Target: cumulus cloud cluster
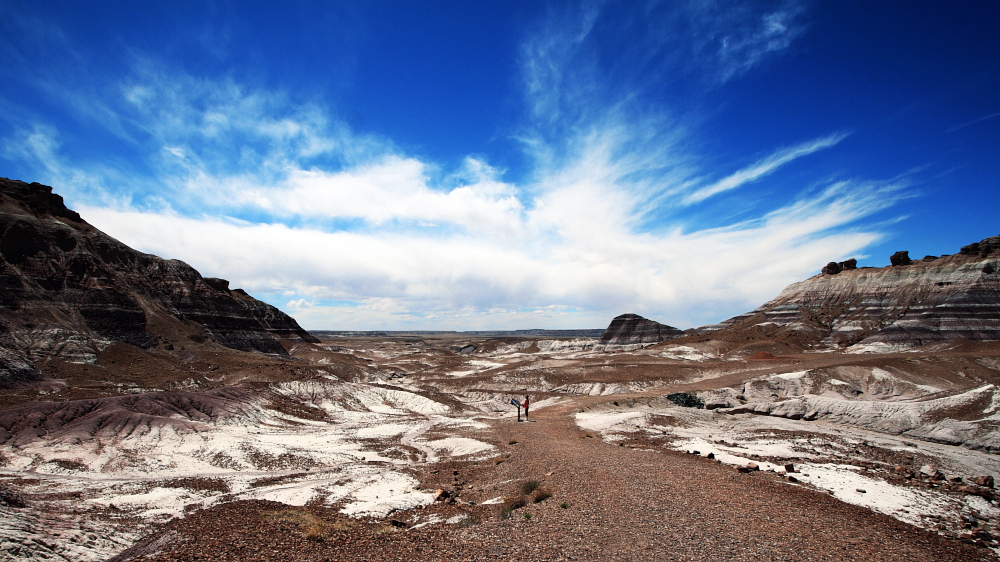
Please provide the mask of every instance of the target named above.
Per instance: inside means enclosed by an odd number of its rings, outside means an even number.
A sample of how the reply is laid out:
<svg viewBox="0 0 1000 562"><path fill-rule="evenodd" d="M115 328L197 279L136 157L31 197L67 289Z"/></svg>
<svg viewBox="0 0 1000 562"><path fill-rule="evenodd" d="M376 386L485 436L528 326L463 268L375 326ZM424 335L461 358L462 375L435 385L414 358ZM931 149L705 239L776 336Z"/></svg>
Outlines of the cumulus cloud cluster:
<svg viewBox="0 0 1000 562"><path fill-rule="evenodd" d="M399 149L388 139L357 133L319 103L292 103L283 93L250 88L230 79L209 80L161 70L150 61L140 62L107 105L122 137L139 148L152 173L125 186L103 170L60 154L58 132L44 126L24 131L14 157L34 159L91 223L140 250L187 261L207 275L223 277L290 312L307 328L348 329L602 328L617 313L636 312L682 327L717 321L764 302L789 282L811 274L824 262L851 256L879 237L879 233L854 226L857 220L893 204L902 185L869 181L820 181L802 188L798 195L735 220L692 224L685 214L689 209L759 183L790 162L836 146L846 135L822 130L815 139L775 149L744 168L723 175L706 172L684 143L689 132L669 118L668 110L643 105L626 93L595 90L587 45L601 12L595 6L549 22L520 51L529 117L517 135L534 166L523 182L512 183L483 156L469 156L454 170ZM776 10L745 14L709 47L698 44L696 51L714 56L713 76L725 81L751 69L768 54L786 48L800 32L798 7L782 3Z"/></svg>

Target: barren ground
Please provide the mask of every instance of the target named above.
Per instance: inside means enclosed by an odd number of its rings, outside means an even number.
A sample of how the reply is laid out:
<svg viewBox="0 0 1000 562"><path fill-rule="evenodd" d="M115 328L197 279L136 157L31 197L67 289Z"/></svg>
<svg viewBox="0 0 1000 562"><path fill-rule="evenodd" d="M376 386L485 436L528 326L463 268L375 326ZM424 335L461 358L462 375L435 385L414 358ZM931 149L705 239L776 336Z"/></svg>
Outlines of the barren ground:
<svg viewBox="0 0 1000 562"><path fill-rule="evenodd" d="M1000 463L990 448L1000 357L995 345L979 345L885 355L844 355L760 344L690 341L635 350L596 350L585 340L340 339L292 349L292 359L266 358L189 344L184 355L144 356L123 345L104 354L95 366L49 365L52 383L8 393L0 418L0 485L21 494L26 508L0 503L0 559L127 560L472 560L514 555L523 560L992 560L1000 514L990 487L971 484L978 475L1000 477ZM735 406L803 403L831 411L813 420L682 407L663 397L673 392L726 397ZM532 395L531 423L517 423L510 397ZM552 496L534 503L540 492L520 493L531 480ZM885 410L913 426L886 425ZM753 460L761 471L737 471ZM940 476L919 473L931 465Z"/></svg>

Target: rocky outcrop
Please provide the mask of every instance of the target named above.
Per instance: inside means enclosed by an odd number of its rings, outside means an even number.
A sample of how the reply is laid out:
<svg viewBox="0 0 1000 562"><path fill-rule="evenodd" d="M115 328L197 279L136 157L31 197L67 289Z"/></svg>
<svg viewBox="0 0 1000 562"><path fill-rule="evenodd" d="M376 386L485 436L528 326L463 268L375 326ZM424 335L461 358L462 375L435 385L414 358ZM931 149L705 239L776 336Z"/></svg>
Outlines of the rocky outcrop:
<svg viewBox="0 0 1000 562"><path fill-rule="evenodd" d="M959 254L938 257L930 256L914 263L905 251L894 253L889 267L832 270L829 264L821 274L789 286L773 300L751 312L734 318L712 328L731 332L750 333L754 327L777 327L802 334L831 345L852 346L859 351L892 350L939 341L962 338L979 341L1000 341L1000 235L964 247Z"/></svg>
<svg viewBox="0 0 1000 562"><path fill-rule="evenodd" d="M647 319L635 314L623 314L613 319L609 327L605 330L600 339L600 344L609 345L642 345L656 343L683 335L682 330Z"/></svg>
<svg viewBox="0 0 1000 562"><path fill-rule="evenodd" d="M835 275L846 270L853 270L857 268L857 260L853 258L842 262L830 262L822 269L822 273L826 274Z"/></svg>
<svg viewBox="0 0 1000 562"><path fill-rule="evenodd" d="M286 354L278 339L318 342L291 318L274 307L253 298L240 289L230 290L228 281L204 277L182 261L164 259L136 251L87 224L77 213L66 208L61 196L52 193L51 187L0 178L0 384L39 378L33 363L54 357L77 363L92 361L96 353L116 341L147 349L160 345L164 326L184 327L192 339L209 339L233 349L279 354Z"/></svg>

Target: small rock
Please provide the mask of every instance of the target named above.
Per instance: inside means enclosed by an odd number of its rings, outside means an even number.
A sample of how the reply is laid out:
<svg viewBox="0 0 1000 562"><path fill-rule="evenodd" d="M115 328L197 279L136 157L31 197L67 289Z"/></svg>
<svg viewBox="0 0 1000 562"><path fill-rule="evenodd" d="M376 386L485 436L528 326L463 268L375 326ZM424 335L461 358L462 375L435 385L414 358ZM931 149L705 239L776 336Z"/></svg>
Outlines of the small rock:
<svg viewBox="0 0 1000 562"><path fill-rule="evenodd" d="M394 519L390 520L390 525L396 528L404 528L402 529L408 528L408 524L402 521L401 521Z"/></svg>
<svg viewBox="0 0 1000 562"><path fill-rule="evenodd" d="M858 489L854 490L858 493L862 493L862 494L866 493L866 490L858 488Z"/></svg>
<svg viewBox="0 0 1000 562"><path fill-rule="evenodd" d="M793 483L798 482L798 479L793 476L790 476L790 475L786 477L788 481Z"/></svg>
<svg viewBox="0 0 1000 562"><path fill-rule="evenodd" d="M745 466L751 471L756 471L760 470L758 465L754 462L750 462Z"/></svg>
<svg viewBox="0 0 1000 562"><path fill-rule="evenodd" d="M975 478L974 482L977 486L981 486L989 488L994 488L994 480L993 476L987 475Z"/></svg>
<svg viewBox="0 0 1000 562"><path fill-rule="evenodd" d="M792 473L796 472L794 466L794 464L790 463L784 465L784 469L786 473Z"/></svg>
<svg viewBox="0 0 1000 562"><path fill-rule="evenodd" d="M923 465L920 469L920 474L932 480L939 481L945 480L945 475L941 472L935 467L931 465Z"/></svg>
<svg viewBox="0 0 1000 562"><path fill-rule="evenodd" d="M715 459L715 456L713 452L711 452L706 455L706 458L711 459Z"/></svg>

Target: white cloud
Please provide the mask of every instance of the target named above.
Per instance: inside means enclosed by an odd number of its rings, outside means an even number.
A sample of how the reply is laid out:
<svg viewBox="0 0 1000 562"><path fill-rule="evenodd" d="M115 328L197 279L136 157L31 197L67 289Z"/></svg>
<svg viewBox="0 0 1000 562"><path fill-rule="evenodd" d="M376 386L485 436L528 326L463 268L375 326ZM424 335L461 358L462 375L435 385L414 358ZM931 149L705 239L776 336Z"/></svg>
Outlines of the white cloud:
<svg viewBox="0 0 1000 562"><path fill-rule="evenodd" d="M146 60L118 90L116 100L95 99L112 130L127 122L147 135L133 144L152 177L121 178L102 166L68 161L60 151L55 130L41 128L25 133L22 144L6 143L8 154L37 162L59 192L70 181L77 210L94 225L139 250L187 261L207 276L218 276L286 308L308 328L369 329L471 329L600 327L622 312L635 312L685 328L741 313L774 296L784 285L815 272L824 263L849 257L880 237L879 232L855 227L855 222L895 203L902 184L845 180L759 209L751 219L690 225L683 207L764 179L789 161L837 144L844 136L836 134L779 150L745 169L706 186L686 129L671 119L665 109L643 105L639 95L625 88L613 95L595 93L593 66L579 63L600 13L591 7L568 27L548 26L522 50L530 118L520 136L534 165L523 182L511 183L483 157L467 157L455 171L403 151L385 138L357 134L320 103L291 101L286 94L248 88L232 79L208 80L169 72ZM795 16L768 15L721 18L732 40L723 59L745 71L795 36Z"/></svg>
<svg viewBox="0 0 1000 562"><path fill-rule="evenodd" d="M774 172L777 168L798 158L835 145L848 136L843 133L838 133L780 150L746 168L703 188L699 188L684 199L685 204L697 203L717 194L739 187L746 183L755 181Z"/></svg>
<svg viewBox="0 0 1000 562"><path fill-rule="evenodd" d="M805 10L799 2L783 2L778 9L759 15L758 19L747 18L742 21L731 21L731 27L724 29L722 37L718 41L718 54L721 64L720 80L726 81L745 73L761 63L768 55L787 49L795 39L805 31L805 25L799 21Z"/></svg>

